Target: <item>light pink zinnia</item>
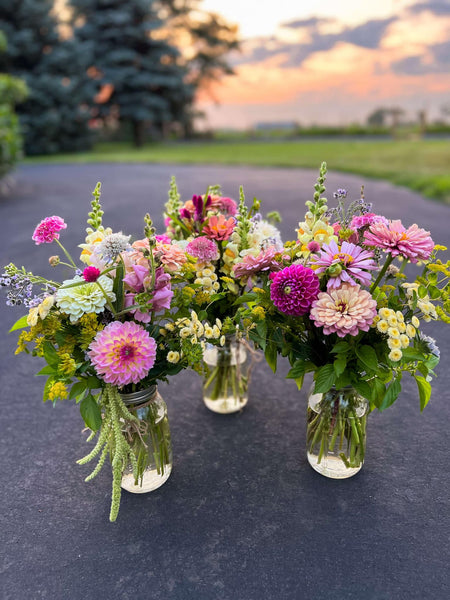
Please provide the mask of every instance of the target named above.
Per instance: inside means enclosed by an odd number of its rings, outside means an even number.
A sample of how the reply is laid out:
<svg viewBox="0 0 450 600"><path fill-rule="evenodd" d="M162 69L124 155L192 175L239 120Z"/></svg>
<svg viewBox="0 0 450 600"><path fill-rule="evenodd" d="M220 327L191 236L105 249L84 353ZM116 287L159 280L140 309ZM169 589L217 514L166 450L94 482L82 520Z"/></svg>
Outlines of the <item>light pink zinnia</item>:
<svg viewBox="0 0 450 600"><path fill-rule="evenodd" d="M356 245L347 241L343 241L341 247L333 240L328 244L324 244L319 255L313 255L310 262L317 274L326 273L330 278L327 284L327 288L336 288L340 287L342 283L346 282L353 286L359 283L362 285L369 285L371 281L371 274L368 272L377 268L377 264L373 259L373 252L367 251Z"/></svg>
<svg viewBox="0 0 450 600"><path fill-rule="evenodd" d="M121 387L130 383L137 383L146 377L149 371L153 367L156 356L156 342L143 327L133 322L126 322L114 321L105 327L102 331L98 332L94 340L90 344L88 354L97 373L105 382Z"/></svg>
<svg viewBox="0 0 450 600"><path fill-rule="evenodd" d="M390 253L394 257L400 255L408 259L413 263L417 263L420 260L425 260L429 258L434 248L434 243L428 232L414 224L407 229L403 226L400 220L389 221L387 225L383 223L375 223L371 225L364 235L365 243L370 246L381 248L386 252Z"/></svg>
<svg viewBox="0 0 450 600"><path fill-rule="evenodd" d="M235 277L238 278L249 277L261 271L278 271L283 268L279 261L275 261L276 250L272 247L270 247L265 250L262 250L256 257L250 254L247 255L241 259L241 261L233 266L233 272Z"/></svg>
<svg viewBox="0 0 450 600"><path fill-rule="evenodd" d="M208 262L216 260L219 258L219 254L217 245L214 240L211 240L204 236L199 236L187 244L186 248L186 252L192 256L198 258L202 262Z"/></svg>
<svg viewBox="0 0 450 600"><path fill-rule="evenodd" d="M344 283L341 288L332 290L329 292L321 292L313 303L311 308L310 315L316 326L323 327L323 331L327 335L335 333L340 337L344 337L348 335L356 336L359 331L368 331L377 313L377 304L369 292L360 289L359 285L351 285Z"/></svg>
<svg viewBox="0 0 450 600"><path fill-rule="evenodd" d="M43 243L52 243L55 239L59 239L59 231L63 229L67 228L67 225L61 217L57 216L52 216L46 218L39 223L36 227L34 232L32 236L33 242L34 240L37 246Z"/></svg>
<svg viewBox="0 0 450 600"><path fill-rule="evenodd" d="M214 215L209 217L207 224L203 229L203 234L207 236L209 239L222 240L226 240L230 237L233 232L235 226L236 220L232 217L226 219L224 215L216 216Z"/></svg>

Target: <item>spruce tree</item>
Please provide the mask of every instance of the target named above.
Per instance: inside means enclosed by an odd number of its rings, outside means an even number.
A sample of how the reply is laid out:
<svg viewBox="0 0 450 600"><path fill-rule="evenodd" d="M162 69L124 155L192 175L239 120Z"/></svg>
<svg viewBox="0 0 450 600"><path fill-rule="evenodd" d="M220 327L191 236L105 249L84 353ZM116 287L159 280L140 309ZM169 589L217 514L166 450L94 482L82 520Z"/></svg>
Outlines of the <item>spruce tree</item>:
<svg viewBox="0 0 450 600"><path fill-rule="evenodd" d="M27 154L45 154L84 149L90 145L91 137L88 126L90 117L89 108L90 99L94 92L94 88L86 73L88 61L87 50L80 52L73 40L60 41L55 17L51 13L53 6L52 0L0 0L0 30L6 34L8 45L6 52L0 55L0 71L17 76L26 81L29 91L28 99L16 107L19 115L25 139L25 150Z"/></svg>
<svg viewBox="0 0 450 600"><path fill-rule="evenodd" d="M97 116L103 120L115 115L122 121L131 122L134 142L138 147L144 142L146 127L162 132L169 124L182 120L185 106L192 101L193 87L185 82L186 69L181 65L179 51L164 39L161 29L165 24L159 15L160 3L152 0L69 0L73 11L74 36L80 47L92 47L93 51L90 72L100 89L95 108Z"/></svg>

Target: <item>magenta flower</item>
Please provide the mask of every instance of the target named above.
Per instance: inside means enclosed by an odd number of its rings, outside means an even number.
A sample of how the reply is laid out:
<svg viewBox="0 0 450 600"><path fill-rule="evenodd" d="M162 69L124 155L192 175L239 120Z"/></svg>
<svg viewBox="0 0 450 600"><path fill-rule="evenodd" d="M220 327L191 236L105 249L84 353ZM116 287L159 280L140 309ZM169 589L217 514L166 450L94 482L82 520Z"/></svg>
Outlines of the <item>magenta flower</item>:
<svg viewBox="0 0 450 600"><path fill-rule="evenodd" d="M100 269L97 268L93 266L87 266L83 271L82 276L86 282L90 283L93 282L97 281L101 273Z"/></svg>
<svg viewBox="0 0 450 600"><path fill-rule="evenodd" d="M357 216L353 216L352 220L350 224L350 229L357 230L375 223L381 223L388 224L388 220L384 216L378 215L374 213L365 213L367 214Z"/></svg>
<svg viewBox="0 0 450 600"><path fill-rule="evenodd" d="M208 262L219 259L219 254L217 245L215 241L211 240L204 236L199 236L187 244L186 248L186 252L192 256L196 257L202 262Z"/></svg>
<svg viewBox="0 0 450 600"><path fill-rule="evenodd" d="M348 334L353 336L357 335L360 331L368 331L377 313L377 304L369 292L360 289L359 285L350 285L345 283L338 289L334 289L328 292L321 292L313 303L310 313L310 317L318 327L323 327L324 334L328 335L335 332L339 337L343 337Z"/></svg>
<svg viewBox="0 0 450 600"><path fill-rule="evenodd" d="M371 276L368 271L376 269L377 265L373 258L373 252L367 251L356 245L347 241L343 241L341 247L333 240L328 244L324 244L319 255L312 256L310 261L317 274L325 272L330 278L327 284L327 288L339 288L344 281L355 286L358 282L362 285L369 285L371 281Z"/></svg>
<svg viewBox="0 0 450 600"><path fill-rule="evenodd" d="M138 264L133 264L135 265L131 265L132 271L130 270L127 274L123 279L123 282L129 286L133 290L138 293L142 291L144 287L144 282L145 278L149 276L149 268L145 267Z"/></svg>
<svg viewBox="0 0 450 600"><path fill-rule="evenodd" d="M136 321L146 323L150 323L152 318L152 313L160 311L164 309L169 309L173 295L173 291L171 289L171 278L169 274L165 273L163 267L158 267L155 272L155 278L153 294L148 301L146 307L147 311L143 311L136 309L130 311ZM135 299L136 294L133 292L125 293L124 302L125 309L137 303Z"/></svg>
<svg viewBox="0 0 450 600"><path fill-rule="evenodd" d="M121 387L130 383L138 383L147 376L149 371L154 366L156 355L156 342L143 327L133 322L126 322L114 321L105 327L102 331L98 332L94 340L90 344L88 354L97 373L105 382Z"/></svg>
<svg viewBox="0 0 450 600"><path fill-rule="evenodd" d="M365 244L379 248L389 253L394 257L400 255L416 263L420 260L425 260L429 258L434 248L434 243L428 232L414 224L407 229L403 226L400 220L388 221L388 224L380 223L375 223L371 225L364 235Z"/></svg>
<svg viewBox="0 0 450 600"><path fill-rule="evenodd" d="M250 254L243 257L241 261L233 266L233 272L235 277L238 278L249 277L261 271L279 271L282 267L279 262L275 260L276 251L272 246L267 249L262 251L256 257Z"/></svg>
<svg viewBox="0 0 450 600"><path fill-rule="evenodd" d="M317 297L319 289L319 279L312 269L299 265L294 264L276 273L271 273L270 278L272 281L270 291L271 299L278 310L283 313L294 316L301 316L307 313L312 303Z"/></svg>
<svg viewBox="0 0 450 600"><path fill-rule="evenodd" d="M57 216L51 216L53 217L48 217L41 221L36 227L32 237L37 246L43 243L52 243L55 239L59 239L59 231L66 228L68 226L61 217Z"/></svg>
<svg viewBox="0 0 450 600"><path fill-rule="evenodd" d="M157 242L164 244L171 244L172 240L168 235L164 234L160 235L155 235L155 238ZM170 219L169 217L169 221L170 223Z"/></svg>

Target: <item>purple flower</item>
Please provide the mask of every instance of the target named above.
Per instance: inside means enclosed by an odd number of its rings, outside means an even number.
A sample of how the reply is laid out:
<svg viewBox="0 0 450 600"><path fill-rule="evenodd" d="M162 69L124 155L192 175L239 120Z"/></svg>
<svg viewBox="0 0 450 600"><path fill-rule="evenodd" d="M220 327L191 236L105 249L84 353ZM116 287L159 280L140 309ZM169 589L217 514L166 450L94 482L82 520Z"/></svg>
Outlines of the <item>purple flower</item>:
<svg viewBox="0 0 450 600"><path fill-rule="evenodd" d="M368 272L377 268L377 264L373 259L373 252L367 251L356 245L347 241L343 241L341 247L333 240L328 244L324 244L319 255L313 255L311 258L311 264L314 268L316 273L321 273L325 272L330 278L327 284L327 288L338 288L345 282L354 286L359 283L362 285L369 285L371 281L371 274Z"/></svg>
<svg viewBox="0 0 450 600"><path fill-rule="evenodd" d="M135 320L140 322L149 323L152 317L151 313L160 311L164 309L169 309L173 295L173 291L171 289L171 278L169 274L164 272L164 267L158 267L155 272L155 277L153 293L152 297L148 300L148 305L144 308L148 308L148 312L143 312L138 309L130 311L133 315ZM125 308L132 306L136 303L135 299L136 293L132 292L125 293L124 304Z"/></svg>
<svg viewBox="0 0 450 600"><path fill-rule="evenodd" d="M192 256L197 258L203 262L208 262L219 259L219 254L217 245L215 241L211 240L204 236L199 236L187 244L186 248L186 252Z"/></svg>
<svg viewBox="0 0 450 600"><path fill-rule="evenodd" d="M270 278L272 281L270 291L271 298L274 304L279 311L288 315L295 316L301 316L307 314L313 301L316 299L319 291L319 279L312 269L299 265L294 264L276 273L271 273Z"/></svg>
<svg viewBox="0 0 450 600"><path fill-rule="evenodd" d="M145 278L149 276L149 271L146 267L139 265L132 265L133 271L129 271L125 277L123 278L123 282L127 284L131 289L138 293L142 291L144 287L144 282Z"/></svg>
<svg viewBox="0 0 450 600"><path fill-rule="evenodd" d="M357 230L366 226L370 226L374 223L383 223L386 225L388 224L388 220L384 217L380 215L376 215L375 213L368 213L358 216L354 215L350 224L350 229Z"/></svg>

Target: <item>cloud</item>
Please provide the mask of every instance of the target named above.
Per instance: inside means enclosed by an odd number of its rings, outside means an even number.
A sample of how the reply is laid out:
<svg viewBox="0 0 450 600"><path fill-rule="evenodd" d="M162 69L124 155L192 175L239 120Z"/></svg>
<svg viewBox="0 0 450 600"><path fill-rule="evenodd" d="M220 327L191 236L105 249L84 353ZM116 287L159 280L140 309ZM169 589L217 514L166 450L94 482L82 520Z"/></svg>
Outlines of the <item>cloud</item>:
<svg viewBox="0 0 450 600"><path fill-rule="evenodd" d="M431 12L437 16L446 16L450 15L450 2L444 0L440 1L429 0L428 2L421 2L413 5L409 7L409 11L413 14L418 14L422 12L427 11Z"/></svg>
<svg viewBox="0 0 450 600"><path fill-rule="evenodd" d="M307 19L302 19L285 23L282 27L290 29L303 30L308 33L308 41L286 42L279 38L260 38L258 44L253 40L249 40L246 46L244 43L244 53L233 61L234 66L242 64L257 63L275 56L285 56L285 60L279 64L280 68L288 68L301 65L308 57L317 52L323 52L331 50L339 43L348 43L359 47L373 49L379 47L389 25L398 19L397 17L370 20L360 25L353 27L347 27L338 33L321 33L320 26L324 24L339 23L334 19L312 17Z"/></svg>
<svg viewBox="0 0 450 600"><path fill-rule="evenodd" d="M392 64L392 68L395 73L403 75L424 75L430 73L443 73L448 74L450 71L450 41L442 43L436 44L429 47L429 55L417 55L409 56Z"/></svg>

